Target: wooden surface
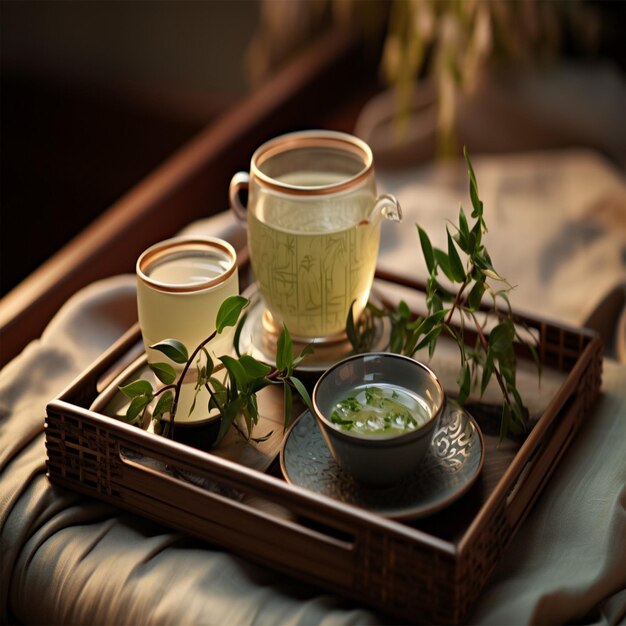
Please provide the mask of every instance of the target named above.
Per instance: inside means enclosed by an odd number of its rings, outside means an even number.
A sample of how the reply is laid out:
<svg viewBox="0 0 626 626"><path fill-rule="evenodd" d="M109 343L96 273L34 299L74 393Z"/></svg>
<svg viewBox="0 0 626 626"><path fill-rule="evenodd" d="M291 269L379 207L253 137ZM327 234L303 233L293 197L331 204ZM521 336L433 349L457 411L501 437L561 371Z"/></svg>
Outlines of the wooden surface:
<svg viewBox="0 0 626 626"><path fill-rule="evenodd" d="M227 208L227 187L233 172L247 168L252 151L262 142L280 133L325 125L334 116L334 128L345 130L355 112L344 102L354 102L354 94L362 92L364 84L371 84L375 71L358 38L354 34L343 31L329 31L261 88L207 128L177 152L0 301L0 367L19 353L29 341L39 336L50 319L73 293L95 280L120 273L133 272L136 258L149 245L172 235L188 223Z"/></svg>

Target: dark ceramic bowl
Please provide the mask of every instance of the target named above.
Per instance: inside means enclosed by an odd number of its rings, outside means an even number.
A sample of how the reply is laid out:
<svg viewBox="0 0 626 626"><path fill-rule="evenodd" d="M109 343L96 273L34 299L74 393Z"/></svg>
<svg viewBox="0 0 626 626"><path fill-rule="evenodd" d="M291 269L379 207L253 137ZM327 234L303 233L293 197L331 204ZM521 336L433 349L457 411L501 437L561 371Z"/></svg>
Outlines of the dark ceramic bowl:
<svg viewBox="0 0 626 626"><path fill-rule="evenodd" d="M431 443L432 437L446 403L445 392L437 376L425 365L411 358L391 353L368 353L349 357L337 363L324 372L316 384L312 396L315 417L324 439L335 461L349 474L359 481L373 485L388 485L396 482L417 470ZM420 397L426 407L428 416L426 422L416 429L393 436L381 436L357 433L342 429L331 421L331 415L337 403L351 394L354 389L366 385L381 385L393 384Z"/></svg>

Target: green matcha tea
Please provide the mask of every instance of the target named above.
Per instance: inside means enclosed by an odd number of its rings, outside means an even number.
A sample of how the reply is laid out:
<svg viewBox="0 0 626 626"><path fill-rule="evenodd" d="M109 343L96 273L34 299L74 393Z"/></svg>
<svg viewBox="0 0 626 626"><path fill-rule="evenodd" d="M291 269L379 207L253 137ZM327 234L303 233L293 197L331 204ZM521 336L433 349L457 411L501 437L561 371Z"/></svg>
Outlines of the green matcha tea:
<svg viewBox="0 0 626 626"><path fill-rule="evenodd" d="M351 393L336 404L329 420L339 429L362 435L392 437L416 430L428 421L431 415L424 399L402 387L390 384L366 385L355 388Z"/></svg>

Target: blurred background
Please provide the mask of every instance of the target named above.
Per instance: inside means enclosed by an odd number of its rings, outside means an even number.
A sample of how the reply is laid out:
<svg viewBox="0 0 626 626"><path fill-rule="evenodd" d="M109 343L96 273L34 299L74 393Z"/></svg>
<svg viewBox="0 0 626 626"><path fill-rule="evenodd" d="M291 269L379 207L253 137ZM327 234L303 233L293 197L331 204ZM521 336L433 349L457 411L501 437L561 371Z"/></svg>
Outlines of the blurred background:
<svg viewBox="0 0 626 626"><path fill-rule="evenodd" d="M580 2L573 0L531 2L419 0L235 0L135 2L1 1L1 67L0 296L5 294L189 139L254 90L326 28L356 29L372 49L371 82L363 91L389 95L369 109L360 130L376 141L376 112L382 107L393 117L391 134L411 151L410 130L403 120L416 104L415 83L426 85L417 92L420 99L425 92L437 104L432 112L436 133L426 158L454 153L462 94L471 94L485 74L497 68L516 74L560 61L604 63L610 68L608 83L603 78L587 91L617 85L622 90L626 60L626 2ZM610 115L618 115L618 125L601 148L618 167L624 167L626 132L622 101L606 93ZM589 80L598 75L594 64L588 71ZM215 210L226 208L226 197Z"/></svg>
<svg viewBox="0 0 626 626"><path fill-rule="evenodd" d="M1 2L1 111L0 284L3 295L174 151L248 91L244 62L245 50L258 22L257 2L80 2L35 2L25 1Z"/></svg>

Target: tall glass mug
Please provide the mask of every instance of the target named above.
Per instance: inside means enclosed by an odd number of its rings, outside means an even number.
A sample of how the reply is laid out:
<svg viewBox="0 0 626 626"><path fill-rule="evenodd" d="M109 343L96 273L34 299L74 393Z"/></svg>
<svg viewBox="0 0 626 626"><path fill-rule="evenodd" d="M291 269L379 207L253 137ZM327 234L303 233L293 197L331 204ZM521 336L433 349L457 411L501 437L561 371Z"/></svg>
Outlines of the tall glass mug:
<svg viewBox="0 0 626 626"><path fill-rule="evenodd" d="M164 354L149 347L154 344L168 338L177 339L186 345L190 356L196 347L214 331L217 312L225 298L239 293L236 252L228 242L215 238L206 237L194 239L176 238L157 243L141 254L136 264L138 316L143 339L149 363L169 361ZM207 346L213 358L232 352L232 329L226 329ZM183 420L187 415L186 405L191 403L191 395L186 389L181 395L179 407ZM196 377L193 372L189 377L189 383L195 383ZM179 371L182 367L171 362Z"/></svg>
<svg viewBox="0 0 626 626"><path fill-rule="evenodd" d="M347 134L330 131L302 131L278 137L260 146L253 154L249 173L240 171L231 180L229 191L230 205L238 217L247 224L250 259L258 286L276 327L286 326L295 338L330 340L344 334L347 316L353 301L355 318L360 315L367 303L375 272L382 219L401 220L401 208L392 195L377 196L372 153L366 142ZM248 190L248 208L242 205L239 194L243 190Z"/></svg>

